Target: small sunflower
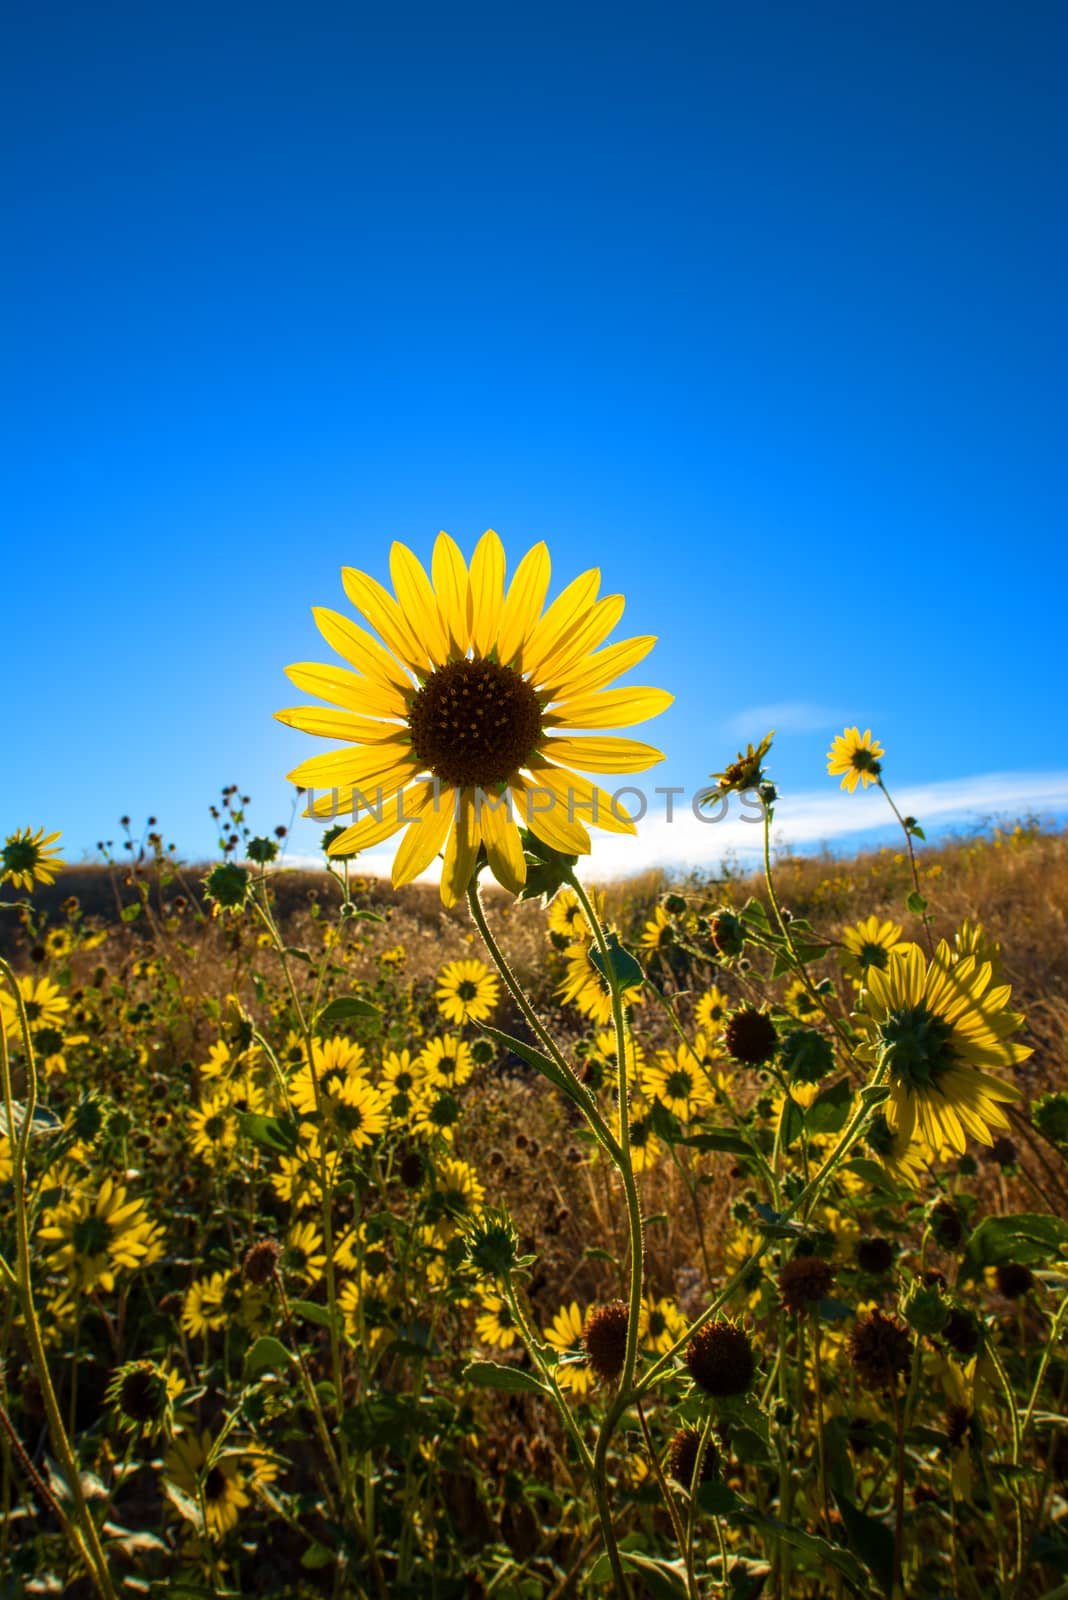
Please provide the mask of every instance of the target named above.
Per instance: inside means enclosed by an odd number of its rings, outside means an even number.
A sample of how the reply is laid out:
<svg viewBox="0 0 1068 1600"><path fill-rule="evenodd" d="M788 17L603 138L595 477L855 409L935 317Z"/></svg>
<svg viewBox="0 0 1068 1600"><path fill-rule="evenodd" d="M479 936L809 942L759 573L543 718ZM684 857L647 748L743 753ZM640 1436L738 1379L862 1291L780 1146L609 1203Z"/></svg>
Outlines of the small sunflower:
<svg viewBox="0 0 1068 1600"><path fill-rule="evenodd" d="M418 1063L430 1087L435 1088L445 1087L452 1088L467 1081L474 1071L474 1060L470 1045L455 1035L444 1035L431 1038L420 1053Z"/></svg>
<svg viewBox="0 0 1068 1600"><path fill-rule="evenodd" d="M497 978L482 961L475 958L447 963L439 974L436 996L439 1010L447 1021L456 1025L485 1021L491 1016L499 996L499 983Z"/></svg>
<svg viewBox="0 0 1068 1600"><path fill-rule="evenodd" d="M239 1470L238 1458L230 1453L220 1454L212 1465L208 1465L213 1445L210 1431L204 1430L198 1435L182 1435L174 1440L165 1457L164 1468L166 1477L191 1500L197 1503L202 1492L208 1535L213 1540L219 1540L236 1526L241 1512L251 1504L245 1476Z"/></svg>
<svg viewBox="0 0 1068 1600"><path fill-rule="evenodd" d="M730 1004L727 998L717 987L713 986L702 995L695 1008L695 1021L702 1032L712 1035L722 1031L730 1011Z"/></svg>
<svg viewBox="0 0 1068 1600"><path fill-rule="evenodd" d="M554 993L565 1003L572 1003L584 1015L601 1027L609 1025L612 1020L612 997L608 984L590 959L591 944L583 942L570 945L565 953L566 974ZM640 1003L643 998L641 985L635 985L623 991L624 1006Z"/></svg>
<svg viewBox="0 0 1068 1600"><path fill-rule="evenodd" d="M323 816L374 808L329 844L331 856L368 849L408 826L392 867L395 887L413 881L444 848L441 897L450 906L466 892L483 845L490 869L505 889L518 894L526 880L526 862L515 815L545 844L570 856L589 854L590 836L577 811L608 831L634 833L634 824L613 799L580 773L641 772L663 758L659 749L632 740L578 732L631 725L664 711L674 697L656 688L605 686L644 657L656 640L645 636L597 650L622 616L623 597L597 598L601 574L594 568L574 580L542 614L550 579L550 558L543 542L526 553L505 592L505 551L492 529L480 539L469 568L453 539L441 532L435 544L430 577L408 547L394 542L389 566L397 598L366 574L346 567L341 574L348 598L386 644L337 612L316 608L314 619L329 644L349 667L300 664L287 670L295 685L340 709L301 707L276 712L279 721L316 735L345 741L347 748L307 760L289 774L291 783L333 791L310 802L306 815Z"/></svg>
<svg viewBox="0 0 1068 1600"><path fill-rule="evenodd" d="M56 850L50 848L62 834L58 831L46 836L42 827L34 833L27 827L7 836L0 852L0 883L10 882L15 889L24 888L27 892L32 891L35 882L46 885L54 882L58 872L65 864Z"/></svg>
<svg viewBox="0 0 1068 1600"><path fill-rule="evenodd" d="M655 1063L646 1065L641 1072L641 1088L646 1095L659 1101L681 1121L687 1122L712 1105L712 1092L699 1055L686 1043L680 1043L674 1053L666 1049L658 1051Z"/></svg>
<svg viewBox="0 0 1068 1600"><path fill-rule="evenodd" d="M888 920L881 921L874 914L842 932L843 949L838 958L844 973L859 984L864 984L870 968L885 972L892 952L902 947L902 927Z"/></svg>
<svg viewBox="0 0 1068 1600"><path fill-rule="evenodd" d="M207 1165L214 1167L226 1165L237 1143L238 1131L237 1118L228 1093L224 1092L202 1098L197 1109L189 1114L190 1146L193 1154L200 1157Z"/></svg>
<svg viewBox="0 0 1068 1600"><path fill-rule="evenodd" d="M327 1110L343 1085L355 1078L364 1078L364 1050L361 1045L345 1037L313 1040L311 1065L305 1060L288 1082L289 1098L299 1114L310 1116L314 1114L320 1105Z"/></svg>
<svg viewBox="0 0 1068 1600"><path fill-rule="evenodd" d="M646 921L638 943L641 949L652 952L660 951L672 945L675 941L675 930L672 918L664 906L659 905L654 908L653 917Z"/></svg>
<svg viewBox="0 0 1068 1600"><path fill-rule="evenodd" d="M564 886L553 898L548 907L548 931L568 943L591 938L591 930L580 900L573 889ZM590 890L589 894L598 917L603 917L604 908L603 895L598 890Z"/></svg>
<svg viewBox="0 0 1068 1600"><path fill-rule="evenodd" d="M180 1320L182 1328L192 1337L205 1337L209 1332L219 1330L225 1326L229 1316L227 1305L229 1282L229 1275L220 1271L203 1278L195 1279L189 1286L184 1296Z"/></svg>
<svg viewBox="0 0 1068 1600"><path fill-rule="evenodd" d="M668 1298L658 1298L650 1293L643 1296L640 1326L645 1349L654 1354L665 1354L685 1332L688 1325L676 1302Z"/></svg>
<svg viewBox="0 0 1068 1600"><path fill-rule="evenodd" d="M109 1293L115 1288L115 1272L147 1266L160 1257L163 1249L160 1227L150 1220L143 1199L127 1199L127 1190L108 1175L94 1195L80 1190L46 1213L44 1224L37 1232L55 1269L66 1272L72 1284L87 1293L98 1287Z"/></svg>
<svg viewBox="0 0 1068 1600"><path fill-rule="evenodd" d="M339 1132L344 1134L353 1149L364 1149L386 1128L390 1113L390 1102L385 1094L364 1078L353 1076L343 1081L336 1091L332 1106L332 1120Z"/></svg>
<svg viewBox="0 0 1068 1600"><path fill-rule="evenodd" d="M517 1330L509 1305L502 1297L495 1294L487 1294L482 1297L480 1315L476 1318L475 1327L476 1337L482 1342L501 1349L508 1349L516 1342Z"/></svg>
<svg viewBox="0 0 1068 1600"><path fill-rule="evenodd" d="M322 1235L312 1222L296 1222L288 1229L279 1265L286 1272L310 1285L315 1283L322 1277L326 1264L326 1257Z"/></svg>
<svg viewBox="0 0 1068 1600"><path fill-rule="evenodd" d="M865 789L869 784L877 782L881 774L881 759L885 753L880 743L872 739L870 728L862 736L857 727L847 729L833 740L831 749L827 753L829 775L842 777L841 788L854 792L859 780Z"/></svg>
<svg viewBox="0 0 1068 1600"><path fill-rule="evenodd" d="M65 1015L69 1009L69 1002L56 983L47 978L34 979L30 974L18 978L18 987L30 1028L61 1028ZM0 989L0 1014L6 1031L11 1035L18 1026L18 1013L16 1000L7 987Z"/></svg>
<svg viewBox="0 0 1068 1600"><path fill-rule="evenodd" d="M889 1066L890 1096L884 1107L888 1129L909 1144L915 1140L936 1154L946 1145L962 1154L968 1133L987 1146L993 1142L992 1128L1009 1126L1001 1104L1019 1099L1020 1091L987 1069L1014 1067L1031 1055L1032 1049L1010 1039L1024 1019L1007 1009L1011 991L1008 985L992 986L992 967L969 956L955 960L947 943L942 940L929 964L916 944L892 952L886 971L870 970L853 1022L866 1039L857 1052L859 1059Z"/></svg>
<svg viewBox="0 0 1068 1600"><path fill-rule="evenodd" d="M583 1348L583 1336L588 1313L574 1300L569 1305L562 1306L544 1333L545 1342L562 1358L555 1369L554 1375L559 1388L580 1397L588 1393L594 1384L594 1374L588 1361L575 1359Z"/></svg>

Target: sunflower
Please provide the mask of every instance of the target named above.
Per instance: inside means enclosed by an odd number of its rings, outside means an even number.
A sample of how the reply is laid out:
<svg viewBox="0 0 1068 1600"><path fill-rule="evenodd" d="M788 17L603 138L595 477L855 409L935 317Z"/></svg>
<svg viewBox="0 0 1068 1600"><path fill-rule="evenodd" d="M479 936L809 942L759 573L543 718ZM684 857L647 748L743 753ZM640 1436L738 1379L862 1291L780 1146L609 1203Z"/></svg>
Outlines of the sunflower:
<svg viewBox="0 0 1068 1600"><path fill-rule="evenodd" d="M902 927L888 920L881 921L873 914L842 933L842 942L844 949L839 958L843 971L860 985L865 982L869 969L886 970L892 952L902 947Z"/></svg>
<svg viewBox="0 0 1068 1600"><path fill-rule="evenodd" d="M675 1301L646 1293L643 1297L640 1325L644 1348L652 1354L663 1354L669 1351L686 1330L688 1324Z"/></svg>
<svg viewBox="0 0 1068 1600"><path fill-rule="evenodd" d="M483 1296L481 1303L482 1310L475 1323L476 1337L482 1342L501 1349L507 1349L513 1345L517 1337L517 1329L507 1302L500 1296L491 1293Z"/></svg>
<svg viewBox="0 0 1068 1600"><path fill-rule="evenodd" d="M333 1120L338 1130L344 1133L353 1149L363 1149L370 1145L375 1137L384 1130L389 1119L390 1103L387 1096L365 1079L355 1076L343 1081L337 1090L332 1103Z"/></svg>
<svg viewBox="0 0 1068 1600"><path fill-rule="evenodd" d="M203 1098L196 1110L190 1113L190 1146L193 1154L198 1156L209 1166L225 1165L237 1144L238 1130L237 1119L229 1094L224 1091Z"/></svg>
<svg viewBox="0 0 1068 1600"><path fill-rule="evenodd" d="M364 1076L363 1067L364 1050L361 1045L343 1036L322 1040L313 1040L311 1065L306 1059L290 1079L288 1085L289 1098L299 1114L313 1116L321 1104L327 1110L345 1083Z"/></svg>
<svg viewBox="0 0 1068 1600"><path fill-rule="evenodd" d="M590 959L591 944L584 942L570 945L565 952L566 970L565 976L554 992L564 1003L573 1003L580 1012L601 1027L609 1025L613 1017L611 992L605 979ZM642 1002L643 997L641 985L635 985L623 990L623 1004L629 1006Z"/></svg>
<svg viewBox="0 0 1068 1600"><path fill-rule="evenodd" d="M831 749L827 753L829 775L842 776L841 788L854 792L859 780L865 789L870 784L878 781L881 773L880 759L885 751L878 741L872 740L870 728L861 736L857 727L845 730L833 740Z"/></svg>
<svg viewBox="0 0 1068 1600"><path fill-rule="evenodd" d="M426 1043L418 1058L418 1064L431 1088L454 1087L465 1082L471 1077L475 1064L470 1045L455 1035L434 1036Z"/></svg>
<svg viewBox="0 0 1068 1600"><path fill-rule="evenodd" d="M189 1286L184 1296L180 1320L182 1328L192 1337L202 1337L225 1326L229 1313L227 1304L229 1283L229 1275L220 1271L203 1278L195 1279Z"/></svg>
<svg viewBox="0 0 1068 1600"><path fill-rule="evenodd" d="M635 1173L641 1173L649 1170L656 1165L662 1152L662 1144L651 1129L649 1113L641 1114L641 1105L636 1101L631 1102L631 1112L638 1112L629 1123L629 1139L632 1168Z"/></svg>
<svg viewBox="0 0 1068 1600"><path fill-rule="evenodd" d="M725 1024L730 1008L730 1003L727 998L717 987L713 986L702 995L695 1008L695 1021L702 1032L709 1034L720 1032Z"/></svg>
<svg viewBox="0 0 1068 1600"><path fill-rule="evenodd" d="M436 995L439 1010L449 1023L460 1025L470 1022L482 1022L489 1018L497 1002L499 991L499 981L482 961L473 958L446 963L439 974Z"/></svg>
<svg viewBox="0 0 1068 1600"><path fill-rule="evenodd" d="M284 1249L280 1259L280 1267L308 1284L312 1284L322 1277L326 1264L326 1257L322 1235L312 1222L296 1222L288 1230Z"/></svg>
<svg viewBox="0 0 1068 1600"><path fill-rule="evenodd" d="M251 1504L244 1475L240 1472L237 1457L229 1452L220 1454L212 1465L208 1466L213 1444L210 1432L205 1429L197 1436L192 1434L182 1435L174 1440L165 1457L164 1470L168 1479L189 1498L197 1503L202 1492L208 1535L217 1541L236 1526L240 1513Z"/></svg>
<svg viewBox="0 0 1068 1600"><path fill-rule="evenodd" d="M652 952L661 950L673 944L675 940L675 931L671 917L663 906L658 905L654 910L652 918L646 921L638 942L640 948Z"/></svg>
<svg viewBox="0 0 1068 1600"><path fill-rule="evenodd" d="M623 597L597 598L601 574L594 568L574 580L542 614L550 578L550 555L542 542L525 554L505 592L505 552L492 529L479 540L469 570L455 541L442 532L434 545L431 578L404 544L392 545L390 567L397 599L367 574L343 568L342 579L351 603L380 635L386 646L343 615L317 607L313 615L328 644L350 667L298 664L287 671L296 686L342 709L294 708L275 713L284 724L346 743L348 748L311 758L289 773L291 783L333 791L312 799L305 814L322 817L351 811L355 821L328 846L331 856L368 849L407 827L391 871L395 887L411 882L445 849L440 898L451 906L466 892L483 846L491 872L506 889L518 894L527 878L524 852L514 813L544 844L572 856L590 853L590 836L577 811L608 831L635 833L634 823L611 796L579 774L640 772L664 758L661 751L634 740L576 733L629 725L664 711L674 697L656 688L605 686L644 657L656 640L645 636L597 650L622 616Z"/></svg>
<svg viewBox="0 0 1068 1600"><path fill-rule="evenodd" d="M107 1176L94 1196L80 1191L45 1213L45 1224L37 1231L55 1268L66 1272L72 1284L87 1293L98 1287L108 1292L114 1290L116 1270L133 1270L150 1264L161 1256L163 1247L160 1229L149 1217L142 1199L126 1199L126 1189Z"/></svg>
<svg viewBox="0 0 1068 1600"><path fill-rule="evenodd" d="M15 889L23 888L31 892L35 882L48 885L54 882L59 869L65 865L56 850L50 848L62 834L58 831L46 836L42 827L34 833L27 827L7 836L0 852L0 884L10 881Z"/></svg>
<svg viewBox="0 0 1068 1600"><path fill-rule="evenodd" d="M54 982L47 978L34 979L30 974L17 979L26 1015L31 1028L60 1028L70 1002ZM0 988L0 1017L6 1030L11 1034L18 1025L17 1001L7 988Z"/></svg>
<svg viewBox="0 0 1068 1600"><path fill-rule="evenodd" d="M565 887L559 890L550 903L548 911L548 931L569 943L592 937L590 926L580 900L573 889ZM602 917L604 910L603 894L596 890L589 890L589 895L598 917Z"/></svg>
<svg viewBox="0 0 1068 1600"><path fill-rule="evenodd" d="M655 1064L645 1066L641 1074L641 1088L646 1095L659 1101L681 1121L689 1121L712 1103L712 1092L703 1066L704 1040L700 1035L697 1041L700 1054L687 1043L680 1043L675 1052L665 1049L658 1051Z"/></svg>
<svg viewBox="0 0 1068 1600"><path fill-rule="evenodd" d="M1024 1019L1007 1009L1011 991L1008 985L992 986L992 967L970 955L955 960L949 946L942 940L929 964L918 946L910 945L891 953L886 971L870 970L853 1021L866 1040L856 1053L861 1060L889 1066L890 1096L884 1107L888 1128L910 1144L914 1139L936 1155L945 1145L963 1153L968 1133L987 1146L994 1142L990 1129L1009 1125L1000 1105L1019 1099L1020 1091L986 1069L1014 1067L1033 1054L1030 1048L1010 1039Z"/></svg>
<svg viewBox="0 0 1068 1600"><path fill-rule="evenodd" d="M586 1395L593 1386L594 1376L588 1361L572 1359L583 1349L583 1335L587 1313L573 1300L569 1305L562 1306L544 1333L545 1342L562 1358L558 1363L554 1375L560 1388L580 1396Z"/></svg>

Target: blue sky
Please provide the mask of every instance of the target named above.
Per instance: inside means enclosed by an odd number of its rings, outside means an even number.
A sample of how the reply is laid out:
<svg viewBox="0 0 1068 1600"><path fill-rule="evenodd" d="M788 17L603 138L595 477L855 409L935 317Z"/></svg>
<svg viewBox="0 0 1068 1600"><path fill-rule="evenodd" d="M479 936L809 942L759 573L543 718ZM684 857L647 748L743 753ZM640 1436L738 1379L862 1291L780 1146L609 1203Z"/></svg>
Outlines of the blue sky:
<svg viewBox="0 0 1068 1600"><path fill-rule="evenodd" d="M0 264L6 325L2 404L5 777L0 827L60 826L72 858L152 812L188 857L211 849L209 805L222 783L238 782L264 832L290 814L284 774L317 745L270 718L295 699L283 665L322 657L309 607L342 604L343 563L386 577L389 541L400 536L425 558L440 527L466 549L491 525L515 554L546 537L560 584L591 563L629 599L622 631L661 636L636 678L673 689L677 703L648 733L668 754L651 781L692 788L775 720L782 836L804 842L856 843L859 810L825 773L824 750L845 722L876 730L892 786L932 801L941 816L1068 809L1068 761L1061 752L1065 554L1065 9L1063 5L752 4L479 7L39 5L8 14L2 74L8 244ZM320 830L302 823L294 848L312 850ZM707 853L704 832L677 853Z"/></svg>

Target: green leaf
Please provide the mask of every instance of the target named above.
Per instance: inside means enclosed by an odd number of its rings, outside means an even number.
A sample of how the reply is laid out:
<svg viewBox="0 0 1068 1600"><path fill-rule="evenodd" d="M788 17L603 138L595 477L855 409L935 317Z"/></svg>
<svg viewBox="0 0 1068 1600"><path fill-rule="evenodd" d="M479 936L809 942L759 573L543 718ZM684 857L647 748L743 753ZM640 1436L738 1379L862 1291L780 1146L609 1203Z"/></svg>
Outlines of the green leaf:
<svg viewBox="0 0 1068 1600"><path fill-rule="evenodd" d="M684 1572L681 1561L673 1563L661 1558L651 1557L638 1550L628 1549L621 1543L619 1553L623 1565L641 1574L644 1580L644 1591L658 1600L685 1600L687 1593ZM602 1553L588 1573L590 1587L612 1582L612 1572L607 1553Z"/></svg>
<svg viewBox="0 0 1068 1600"><path fill-rule="evenodd" d="M632 953L623 946L614 932L610 931L605 937L608 948L607 958L596 944L591 945L589 952L590 961L614 991L619 992L644 983L644 971Z"/></svg>
<svg viewBox="0 0 1068 1600"><path fill-rule="evenodd" d="M697 1492L696 1501L699 1508L710 1515L725 1515L736 1511L743 1505L738 1494L721 1481L709 1481L699 1484Z"/></svg>
<svg viewBox="0 0 1068 1600"><path fill-rule="evenodd" d="M978 1278L985 1267L1012 1263L1027 1265L1034 1263L1047 1264L1068 1255L1068 1223L1051 1215L1037 1214L986 1217L971 1235L962 1264L962 1277Z"/></svg>
<svg viewBox="0 0 1068 1600"><path fill-rule="evenodd" d="M461 1376L474 1386L492 1388L509 1392L528 1392L544 1394L548 1392L543 1384L532 1375L518 1368L488 1361L469 1362L463 1369Z"/></svg>
<svg viewBox="0 0 1068 1600"><path fill-rule="evenodd" d="M894 1556L894 1537L891 1528L880 1520L861 1510L845 1495L835 1493L834 1498L840 1512L849 1545L865 1564L885 1592L889 1595L893 1586Z"/></svg>
<svg viewBox="0 0 1068 1600"><path fill-rule="evenodd" d="M302 1320L328 1329L332 1326L329 1310L326 1306L300 1299L294 1299L289 1302L292 1313Z"/></svg>
<svg viewBox="0 0 1068 1600"><path fill-rule="evenodd" d="M853 1088L846 1077L820 1092L805 1114L805 1124L809 1133L818 1135L838 1133L845 1126L853 1103Z"/></svg>
<svg viewBox="0 0 1068 1600"><path fill-rule="evenodd" d="M294 1358L288 1349L278 1339L271 1336L263 1336L258 1339L245 1356L245 1371L247 1377L252 1378L262 1371L270 1369L277 1371L284 1371L294 1366Z"/></svg>
<svg viewBox="0 0 1068 1600"><path fill-rule="evenodd" d="M298 1125L292 1118L270 1117L259 1113L237 1112L236 1117L241 1132L255 1143L277 1153L292 1155L296 1149L299 1141Z"/></svg>
<svg viewBox="0 0 1068 1600"><path fill-rule="evenodd" d="M908 833L924 842L926 838L924 829L913 819L907 819L907 829Z"/></svg>
<svg viewBox="0 0 1068 1600"><path fill-rule="evenodd" d="M906 908L911 913L922 916L927 910L928 902L926 898L914 889L908 895L906 899Z"/></svg>
<svg viewBox="0 0 1068 1600"><path fill-rule="evenodd" d="M870 1591L870 1578L852 1552L819 1536L807 1533L801 1529L748 1509L737 1516L737 1520L744 1521L760 1528L772 1535L780 1544L785 1544L811 1558L819 1566L833 1565L862 1596Z"/></svg>
<svg viewBox="0 0 1068 1600"><path fill-rule="evenodd" d="M858 1157L845 1162L840 1170L855 1176L873 1188L880 1190L889 1197L898 1198L899 1189L887 1172L879 1163L868 1158Z"/></svg>
<svg viewBox="0 0 1068 1600"><path fill-rule="evenodd" d="M534 1068L584 1110L588 1110L588 1103L580 1088L567 1077L553 1060L535 1047L490 1026L484 1024L482 1031L504 1048L512 1051Z"/></svg>
<svg viewBox="0 0 1068 1600"><path fill-rule="evenodd" d="M141 913L142 907L140 903L136 903L123 907L120 913L120 918L123 923L130 923L136 919Z"/></svg>
<svg viewBox="0 0 1068 1600"><path fill-rule="evenodd" d="M357 996L347 996L333 999L318 1012L317 1019L318 1023L333 1023L361 1017L380 1017L380 1008Z"/></svg>
<svg viewBox="0 0 1068 1600"><path fill-rule="evenodd" d="M780 1140L783 1148L788 1149L801 1135L805 1127L806 1117L804 1109L787 1094L780 1115Z"/></svg>
<svg viewBox="0 0 1068 1600"><path fill-rule="evenodd" d="M300 1565L304 1570L317 1570L337 1561L336 1553L324 1545L314 1542L301 1556Z"/></svg>

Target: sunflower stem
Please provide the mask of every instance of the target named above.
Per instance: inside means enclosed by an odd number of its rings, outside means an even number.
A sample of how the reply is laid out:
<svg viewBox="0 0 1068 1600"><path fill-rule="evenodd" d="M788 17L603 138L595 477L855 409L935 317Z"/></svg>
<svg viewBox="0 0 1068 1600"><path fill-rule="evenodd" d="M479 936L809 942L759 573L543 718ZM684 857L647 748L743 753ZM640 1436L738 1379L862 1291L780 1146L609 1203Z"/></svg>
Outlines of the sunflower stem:
<svg viewBox="0 0 1068 1600"><path fill-rule="evenodd" d="M876 780L904 834L910 865L914 891L918 899L925 900L920 887L917 864L910 830L889 792L881 775ZM924 909L920 915L924 931L924 937L929 957L933 958L934 950L930 922L925 903Z"/></svg>
<svg viewBox="0 0 1068 1600"><path fill-rule="evenodd" d="M27 1149L37 1098L36 1065L25 1005L14 971L4 958L0 958L0 974L12 989L20 1026L25 1062L26 1082L22 1122L16 1141L14 1133L14 1099L6 1028L0 1015L0 1066L8 1139L12 1146L12 1185L14 1193L17 1244L16 1273L31 1359L40 1387L52 1444L70 1491L80 1537L73 1548L88 1569L95 1586L104 1600L117 1600L107 1561L98 1531L88 1507L75 1454L62 1419L51 1377L34 1300L31 1273L31 1253L25 1178Z"/></svg>

